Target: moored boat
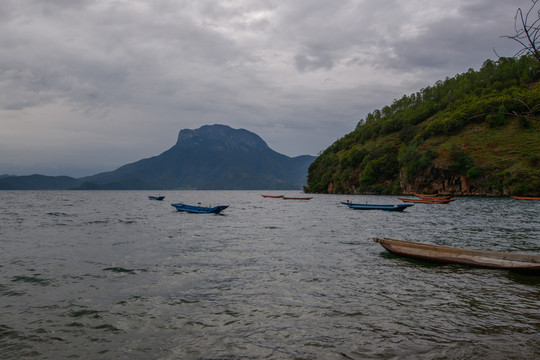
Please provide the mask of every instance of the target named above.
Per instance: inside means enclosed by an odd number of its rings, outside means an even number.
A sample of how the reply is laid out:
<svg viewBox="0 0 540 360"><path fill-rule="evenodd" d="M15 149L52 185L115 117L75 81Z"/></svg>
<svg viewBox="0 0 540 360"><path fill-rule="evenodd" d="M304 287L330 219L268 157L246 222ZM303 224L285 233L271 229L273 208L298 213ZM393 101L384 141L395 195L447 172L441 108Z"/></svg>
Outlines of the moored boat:
<svg viewBox="0 0 540 360"><path fill-rule="evenodd" d="M400 200L404 202L420 203L433 204L445 204L457 200L455 199L415 199L401 198L397 198Z"/></svg>
<svg viewBox="0 0 540 360"><path fill-rule="evenodd" d="M262 194L261 196L265 198L282 198L285 196L281 195L266 195Z"/></svg>
<svg viewBox="0 0 540 360"><path fill-rule="evenodd" d="M512 196L512 198L520 200L540 200L540 197L532 197L516 196Z"/></svg>
<svg viewBox="0 0 540 360"><path fill-rule="evenodd" d="M341 202L341 204L347 205L349 208L357 210L375 210L396 211L402 211L409 207L414 206L414 204L401 204L393 205L367 204L353 203L346 201L348 202Z"/></svg>
<svg viewBox="0 0 540 360"><path fill-rule="evenodd" d="M383 238L373 238L374 241L379 243L388 251L396 255L425 261L442 263L468 265L478 267L505 269L535 272L540 272L540 255L482 250L467 249L398 240Z"/></svg>
<svg viewBox="0 0 540 360"><path fill-rule="evenodd" d="M179 211L181 211L195 213L214 213L218 214L219 213L225 209L228 208L228 205L217 206L213 207L209 207L197 206L189 205L181 203L170 204L174 207Z"/></svg>
<svg viewBox="0 0 540 360"><path fill-rule="evenodd" d="M311 197L293 197L283 196L282 199L289 200L309 200L313 198Z"/></svg>
<svg viewBox="0 0 540 360"><path fill-rule="evenodd" d="M435 195L427 194L413 194L416 196L422 199L435 200L443 200L450 199L453 197L451 196L446 196L434 194Z"/></svg>
<svg viewBox="0 0 540 360"><path fill-rule="evenodd" d="M164 200L165 196L149 196L147 197L151 200L156 200L160 201Z"/></svg>

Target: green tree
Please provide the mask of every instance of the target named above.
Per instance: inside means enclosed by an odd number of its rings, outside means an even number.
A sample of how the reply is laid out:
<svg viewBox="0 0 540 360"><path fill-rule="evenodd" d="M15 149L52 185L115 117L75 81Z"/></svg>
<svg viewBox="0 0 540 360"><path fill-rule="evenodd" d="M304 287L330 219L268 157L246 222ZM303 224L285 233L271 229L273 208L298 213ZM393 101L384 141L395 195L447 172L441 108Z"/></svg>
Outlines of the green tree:
<svg viewBox="0 0 540 360"><path fill-rule="evenodd" d="M454 144L449 150L449 157L450 159L449 170L457 174L462 175L466 175L467 171L474 166L474 161L463 149L458 146Z"/></svg>

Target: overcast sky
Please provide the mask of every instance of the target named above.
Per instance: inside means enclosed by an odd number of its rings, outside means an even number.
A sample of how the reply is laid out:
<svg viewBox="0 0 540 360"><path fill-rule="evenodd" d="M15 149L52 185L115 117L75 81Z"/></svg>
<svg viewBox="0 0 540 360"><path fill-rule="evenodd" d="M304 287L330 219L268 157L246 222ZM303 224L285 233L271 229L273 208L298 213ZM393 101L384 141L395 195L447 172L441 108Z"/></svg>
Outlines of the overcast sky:
<svg viewBox="0 0 540 360"><path fill-rule="evenodd" d="M497 59L494 48L500 56L513 56L519 49L518 44L500 36L513 34L514 16L518 7L529 10L530 0L131 0L0 0L0 174L33 174L81 176L112 170L122 165L159 154L174 145L179 131L216 123L249 130L261 136L272 149L289 156L306 154L315 155L355 128L358 121L374 110L390 104L396 99L473 68L477 71L486 59Z"/></svg>

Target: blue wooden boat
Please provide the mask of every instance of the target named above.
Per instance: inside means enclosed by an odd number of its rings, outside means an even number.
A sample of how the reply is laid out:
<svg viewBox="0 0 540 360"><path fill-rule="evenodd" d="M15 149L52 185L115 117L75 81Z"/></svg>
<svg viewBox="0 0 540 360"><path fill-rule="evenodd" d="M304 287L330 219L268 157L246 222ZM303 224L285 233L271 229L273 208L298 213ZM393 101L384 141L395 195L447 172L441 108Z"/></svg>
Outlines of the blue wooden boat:
<svg viewBox="0 0 540 360"><path fill-rule="evenodd" d="M160 201L164 200L165 196L149 196L147 197L151 200L156 200Z"/></svg>
<svg viewBox="0 0 540 360"><path fill-rule="evenodd" d="M197 206L189 205L181 203L170 204L174 207L179 211L182 211L194 213L214 213L218 214L225 209L229 207L227 206L221 206L209 207Z"/></svg>
<svg viewBox="0 0 540 360"><path fill-rule="evenodd" d="M414 206L414 204L407 204L387 205L369 204L365 204L346 202L340 202L345 205L346 205L350 208L358 210L374 210L397 211L402 211L406 209L407 207Z"/></svg>

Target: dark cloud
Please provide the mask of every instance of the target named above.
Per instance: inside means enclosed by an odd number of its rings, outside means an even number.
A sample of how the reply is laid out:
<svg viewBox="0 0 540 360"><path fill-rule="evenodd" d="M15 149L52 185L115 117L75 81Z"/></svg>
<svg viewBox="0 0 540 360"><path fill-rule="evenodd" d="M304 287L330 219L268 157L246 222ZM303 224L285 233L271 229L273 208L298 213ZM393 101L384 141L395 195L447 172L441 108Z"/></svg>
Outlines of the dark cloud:
<svg viewBox="0 0 540 360"><path fill-rule="evenodd" d="M516 8L514 4L503 2L499 4L491 2L478 2L473 4L466 4L455 8L450 16L432 22L428 21L424 29L417 35L404 41L395 41L391 46L395 56L387 59L387 66L404 69L431 68L446 70L450 76L454 75L453 71L462 72L469 68L478 68L486 59L497 57L493 49L497 45L501 46L500 50L508 56L513 56L513 49L514 43L501 41L500 37L506 34L510 29L513 22L512 18Z"/></svg>

